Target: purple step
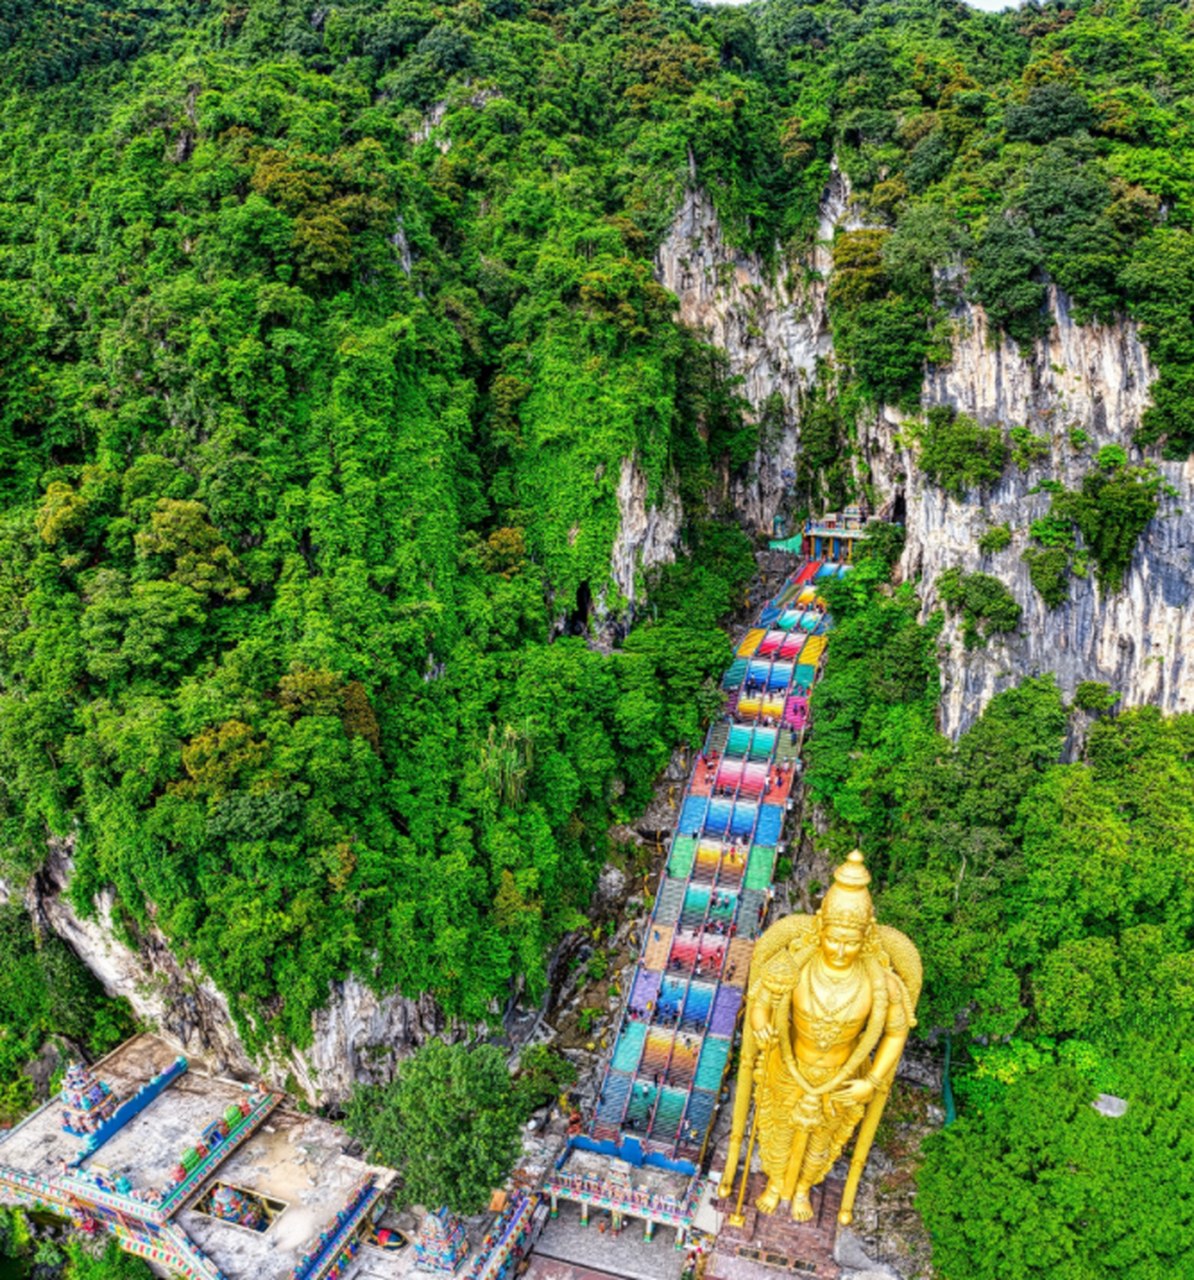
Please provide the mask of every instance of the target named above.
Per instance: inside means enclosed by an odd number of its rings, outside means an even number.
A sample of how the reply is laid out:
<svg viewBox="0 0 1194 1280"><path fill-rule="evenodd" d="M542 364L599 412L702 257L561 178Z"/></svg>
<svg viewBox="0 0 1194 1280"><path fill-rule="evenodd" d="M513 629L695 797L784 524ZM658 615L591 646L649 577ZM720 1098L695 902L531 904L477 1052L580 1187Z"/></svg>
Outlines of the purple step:
<svg viewBox="0 0 1194 1280"><path fill-rule="evenodd" d="M655 1001L658 996L662 975L657 972L639 968L634 985L629 1006L640 1013L646 1010L647 1003Z"/></svg>
<svg viewBox="0 0 1194 1280"><path fill-rule="evenodd" d="M708 1028L711 1033L727 1037L732 1035L739 1008L742 1000L742 993L740 989L732 987L722 987L718 993L709 1022Z"/></svg>

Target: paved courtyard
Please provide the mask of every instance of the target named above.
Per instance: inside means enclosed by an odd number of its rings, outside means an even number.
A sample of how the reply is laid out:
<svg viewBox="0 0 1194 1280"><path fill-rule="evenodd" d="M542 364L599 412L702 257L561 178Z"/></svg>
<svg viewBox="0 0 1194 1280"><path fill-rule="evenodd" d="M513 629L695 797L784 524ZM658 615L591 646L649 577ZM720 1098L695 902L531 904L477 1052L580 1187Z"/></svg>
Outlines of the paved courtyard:
<svg viewBox="0 0 1194 1280"><path fill-rule="evenodd" d="M625 1280L680 1280L686 1250L675 1248L675 1229L657 1225L652 1242L643 1241L643 1221L629 1218L621 1234L614 1236L608 1225L603 1233L599 1225L608 1221L608 1213L594 1208L590 1210L590 1226L581 1226L579 1204L561 1201L557 1218L549 1220L535 1248L528 1280L583 1280L571 1274L571 1268L600 1271Z"/></svg>

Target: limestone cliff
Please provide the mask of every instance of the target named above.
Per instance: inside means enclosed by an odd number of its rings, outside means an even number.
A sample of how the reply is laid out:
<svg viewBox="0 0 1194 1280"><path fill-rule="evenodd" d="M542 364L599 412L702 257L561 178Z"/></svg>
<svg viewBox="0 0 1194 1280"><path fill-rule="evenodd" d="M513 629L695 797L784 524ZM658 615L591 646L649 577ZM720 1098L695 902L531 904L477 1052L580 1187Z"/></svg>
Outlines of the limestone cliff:
<svg viewBox="0 0 1194 1280"><path fill-rule="evenodd" d="M671 489L665 489L654 502L650 501L648 480L635 458L627 457L622 460L617 493L619 524L611 555L611 576L632 611L642 593L638 575L654 566L675 560L683 514L679 499Z"/></svg>
<svg viewBox="0 0 1194 1280"><path fill-rule="evenodd" d="M1032 520L1048 511L1049 495L1029 493L1044 478L1075 487L1103 444L1120 444L1139 462L1131 443L1155 373L1133 323L1078 325L1063 294L1051 290L1051 332L1024 355L1009 340L991 341L982 308L960 304L952 362L929 371L921 393L924 405L951 404L984 422L1026 427L1050 440L1050 457L1025 473L1010 465L995 490L956 501L925 482L899 432L899 413L886 408L861 425L860 451L883 514L906 523L908 537L901 573L922 578L925 613L936 607L934 582L942 569L956 565L1001 577L1025 611L1019 634L967 654L954 623L943 634L942 728L953 736L965 729L994 694L1028 674L1054 672L1067 696L1081 680L1105 681L1123 696L1121 705L1151 703L1172 711L1194 709L1194 625L1188 607L1194 585L1194 466L1171 463L1158 464L1179 498L1165 502L1141 539L1122 593L1101 600L1093 578L1075 580L1067 604L1048 610L1031 584L1022 557ZM799 402L817 358L833 354L825 304L829 240L836 225L846 225L848 191L836 175L823 197L819 241L814 257L776 280L757 257L736 252L725 240L710 200L697 190L687 196L657 257L657 276L680 300L679 316L725 349L756 412L773 395L783 396L784 430L763 444L753 474L732 493L741 520L753 533L766 534L783 499L782 471L791 468L800 446ZM989 524L1009 523L1014 543L998 556L983 556L976 545ZM1072 426L1084 431L1090 442L1076 450L1069 441Z"/></svg>
<svg viewBox="0 0 1194 1280"><path fill-rule="evenodd" d="M1068 601L1050 610L1032 586L1022 554L1028 543L1028 525L1049 510L1049 494L1029 492L1044 478L1077 488L1101 446L1116 443L1141 460L1131 444L1155 374L1133 324L1076 325L1063 295L1051 289L1052 328L1025 356L1010 341L991 342L982 309L963 306L952 365L930 373L922 392L925 404L952 404L983 422L1025 427L1050 442L1050 456L1025 472L1009 464L999 485L989 493L956 502L916 474L908 451L893 446L894 425L886 416L874 425L871 445L882 459L880 488L889 499L904 493L908 536L902 571L923 577L926 610L937 604L933 585L940 571L953 565L993 574L1005 582L1025 611L1019 633L967 654L954 624L944 634L950 648L943 666L942 728L952 734L963 731L993 695L1028 674L1053 672L1068 696L1080 681L1104 681L1122 695L1122 706L1150 703L1171 711L1194 710L1194 618L1189 607L1194 588L1194 465L1157 463L1178 499L1162 499L1160 510L1140 540L1122 591L1102 599L1092 576L1073 580ZM1013 531L1012 545L998 555L984 556L976 544L989 525L1006 523ZM1089 439L1080 449L1071 445L1070 428L1079 428ZM901 486L901 474L914 478Z"/></svg>
<svg viewBox="0 0 1194 1280"><path fill-rule="evenodd" d="M831 263L827 246L837 222L845 214L848 192L844 179L836 175L823 200L817 246L809 260L789 263L784 270L769 267L758 255L739 252L727 243L711 200L700 190L688 191L656 259L657 277L678 298L680 322L703 331L711 342L729 353L733 374L743 376L742 393L757 411L776 393L783 398L787 428L759 456L752 476L732 489L733 501L749 530L766 534L783 492L782 471L792 467L799 441L795 407L814 376L817 360L833 351L826 308L825 282Z"/></svg>
<svg viewBox="0 0 1194 1280"><path fill-rule="evenodd" d="M218 1071L247 1079L266 1079L271 1085L304 1094L313 1104L342 1101L353 1083L388 1081L396 1064L429 1035L445 1030L446 1024L429 995L411 1001L396 994L380 999L355 977L336 984L326 1007L315 1015L310 1048L251 1060L238 1035L225 998L195 967L175 955L157 928L140 929L136 950L122 942L111 915L111 894L100 895L96 918L85 920L78 915L65 892L72 866L67 842L52 841L46 862L26 891L26 901L35 920L68 941L110 994L127 998L138 1017L189 1056Z"/></svg>

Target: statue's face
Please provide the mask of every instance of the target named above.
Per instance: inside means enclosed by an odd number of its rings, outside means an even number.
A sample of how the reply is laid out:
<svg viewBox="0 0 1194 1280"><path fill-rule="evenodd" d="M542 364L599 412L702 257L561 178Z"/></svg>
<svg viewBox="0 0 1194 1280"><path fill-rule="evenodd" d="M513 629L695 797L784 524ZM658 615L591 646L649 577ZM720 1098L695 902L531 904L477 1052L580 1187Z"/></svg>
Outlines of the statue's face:
<svg viewBox="0 0 1194 1280"><path fill-rule="evenodd" d="M837 969L847 969L853 964L863 945L863 930L844 924L831 922L823 927L821 937L821 952L826 963L831 967Z"/></svg>

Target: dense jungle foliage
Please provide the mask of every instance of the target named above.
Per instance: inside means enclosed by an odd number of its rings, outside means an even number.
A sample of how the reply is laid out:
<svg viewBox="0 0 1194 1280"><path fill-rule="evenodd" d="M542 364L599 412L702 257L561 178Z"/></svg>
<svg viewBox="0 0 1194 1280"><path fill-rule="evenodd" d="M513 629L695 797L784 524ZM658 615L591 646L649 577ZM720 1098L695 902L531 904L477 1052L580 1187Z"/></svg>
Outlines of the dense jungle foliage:
<svg viewBox="0 0 1194 1280"><path fill-rule="evenodd" d="M1194 444L1190 11L1153 0L1078 0L987 16L952 0L771 0L744 8L691 6L686 0L348 0L331 8L311 0L163 0L118 11L91 0L4 0L0 22L0 800L4 872L18 881L37 868L49 833L71 843L79 908L111 885L117 926L132 935L152 922L227 993L248 1043L305 1040L332 981L353 970L380 988L434 992L449 1012L480 1018L523 983L540 988L546 951L586 905L613 821L636 812L673 745L697 739L728 650L717 625L751 570L750 545L718 506L729 473L746 474L769 415L747 415L723 360L676 325L651 260L692 177L713 197L728 238L788 271L816 236L817 204L836 159L869 227L837 237L830 301L839 361L808 404L824 461L800 474L807 498L847 496L852 416L868 399L911 405L925 365L947 349L956 299L971 296L1019 343L1043 332L1050 280L1082 318L1138 317L1161 373L1140 443L1178 457ZM644 582L610 578L620 487L656 501L670 484L684 497L688 557ZM624 617L633 591L639 624L614 651L590 643L601 609Z"/></svg>

